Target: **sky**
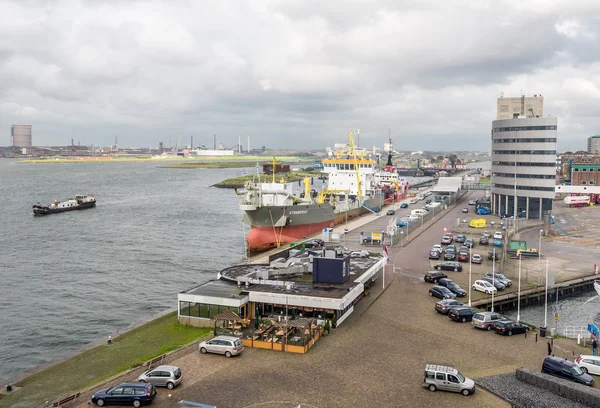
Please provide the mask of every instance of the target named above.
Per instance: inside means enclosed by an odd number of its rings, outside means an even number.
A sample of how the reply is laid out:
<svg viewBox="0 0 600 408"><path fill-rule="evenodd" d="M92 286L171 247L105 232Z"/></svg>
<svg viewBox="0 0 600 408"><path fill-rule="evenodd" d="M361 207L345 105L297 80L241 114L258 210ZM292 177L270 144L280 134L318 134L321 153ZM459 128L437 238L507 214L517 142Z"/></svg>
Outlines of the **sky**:
<svg viewBox="0 0 600 408"><path fill-rule="evenodd" d="M181 136L182 144L213 145L213 135L228 148L237 144L239 135L245 149L249 135L251 148L323 149L330 144L347 142L347 131L360 129L360 146L383 146L390 132L396 150L490 150L490 128L496 114L496 99L503 92L505 96L543 94L544 114L558 117L559 150L586 150L587 137L600 133L600 0L515 0L347 0L343 1L289 0L202 1L0 0L0 136L0 145L10 145L10 125L17 123L33 124L33 145L65 145L71 143L111 145L116 135L120 147L174 145Z"/></svg>

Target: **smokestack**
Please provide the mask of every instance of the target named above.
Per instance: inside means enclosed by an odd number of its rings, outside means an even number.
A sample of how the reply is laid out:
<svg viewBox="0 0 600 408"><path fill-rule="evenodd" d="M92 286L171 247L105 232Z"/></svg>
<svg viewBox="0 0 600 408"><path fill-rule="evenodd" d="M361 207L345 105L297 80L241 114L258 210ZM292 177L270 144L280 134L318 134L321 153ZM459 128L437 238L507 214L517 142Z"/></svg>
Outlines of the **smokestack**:
<svg viewBox="0 0 600 408"><path fill-rule="evenodd" d="M193 136L190 136L191 141L190 142L190 147L193 151Z"/></svg>
<svg viewBox="0 0 600 408"><path fill-rule="evenodd" d="M71 142L71 146L74 146L74 140L72 137Z"/></svg>
<svg viewBox="0 0 600 408"><path fill-rule="evenodd" d="M241 154L241 136L238 136L238 154Z"/></svg>
<svg viewBox="0 0 600 408"><path fill-rule="evenodd" d="M247 147L248 153L250 153L250 136L248 136L248 140Z"/></svg>
<svg viewBox="0 0 600 408"><path fill-rule="evenodd" d="M213 150L216 150L216 133L214 136L214 146Z"/></svg>

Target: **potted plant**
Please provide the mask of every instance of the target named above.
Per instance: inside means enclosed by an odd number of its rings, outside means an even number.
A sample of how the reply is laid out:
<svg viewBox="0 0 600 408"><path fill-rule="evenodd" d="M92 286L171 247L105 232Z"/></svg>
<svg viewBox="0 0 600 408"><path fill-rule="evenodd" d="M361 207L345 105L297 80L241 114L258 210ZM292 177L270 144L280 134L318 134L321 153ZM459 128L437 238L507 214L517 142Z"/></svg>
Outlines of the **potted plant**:
<svg viewBox="0 0 600 408"><path fill-rule="evenodd" d="M332 328L336 328L337 326L337 318L335 314L332 319Z"/></svg>
<svg viewBox="0 0 600 408"><path fill-rule="evenodd" d="M324 334L325 336L329 334L328 333L330 329L330 325L329 320L326 320L326 321L323 328L324 330Z"/></svg>

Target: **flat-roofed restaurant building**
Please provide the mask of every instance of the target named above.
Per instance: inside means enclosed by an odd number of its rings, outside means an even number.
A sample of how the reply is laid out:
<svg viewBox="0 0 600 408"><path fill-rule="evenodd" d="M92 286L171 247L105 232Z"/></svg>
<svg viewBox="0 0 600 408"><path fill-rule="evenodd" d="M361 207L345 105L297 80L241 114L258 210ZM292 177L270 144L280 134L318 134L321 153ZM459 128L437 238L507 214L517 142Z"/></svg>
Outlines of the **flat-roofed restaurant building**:
<svg viewBox="0 0 600 408"><path fill-rule="evenodd" d="M380 254L371 253L367 256L351 256L349 251L328 248L308 251L290 250L288 257L279 258L268 264L245 264L233 266L220 271L217 280L208 282L178 294L178 316L181 323L201 327L213 327L215 315L228 310L232 311L243 319L265 319L271 316L280 316L314 318L322 320L329 319L340 325L353 311L356 304L375 281L385 262Z"/></svg>
<svg viewBox="0 0 600 408"><path fill-rule="evenodd" d="M552 201L555 196L556 168L557 117L521 117L519 118L493 121L492 130L492 165L491 192L492 212L497 215L510 217L514 215L527 218L540 218L548 211L552 210Z"/></svg>

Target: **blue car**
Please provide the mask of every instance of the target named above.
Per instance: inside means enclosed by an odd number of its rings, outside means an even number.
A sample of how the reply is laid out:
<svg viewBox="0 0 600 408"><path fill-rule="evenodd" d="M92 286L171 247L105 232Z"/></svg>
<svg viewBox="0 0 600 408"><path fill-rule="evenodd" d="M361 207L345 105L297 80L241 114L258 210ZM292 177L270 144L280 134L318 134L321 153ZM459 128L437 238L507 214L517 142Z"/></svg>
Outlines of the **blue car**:
<svg viewBox="0 0 600 408"><path fill-rule="evenodd" d="M407 223L403 222L399 222L401 221L397 222L397 227L404 227L408 225Z"/></svg>
<svg viewBox="0 0 600 408"><path fill-rule="evenodd" d="M503 244L502 239L494 239L493 244L493 246L501 247Z"/></svg>
<svg viewBox="0 0 600 408"><path fill-rule="evenodd" d="M491 213L490 209L482 207L478 208L477 211L476 211L478 215L487 215L491 214Z"/></svg>
<svg viewBox="0 0 600 408"><path fill-rule="evenodd" d="M400 206L400 208L407 208L408 206L408 204L406 203L402 203Z"/></svg>
<svg viewBox="0 0 600 408"><path fill-rule="evenodd" d="M128 383L122 383L114 387L97 391L92 397L91 401L100 407L111 404L124 405L132 405L137 408L143 405L150 404L156 397L156 390L153 384L141 382L130 382Z"/></svg>

